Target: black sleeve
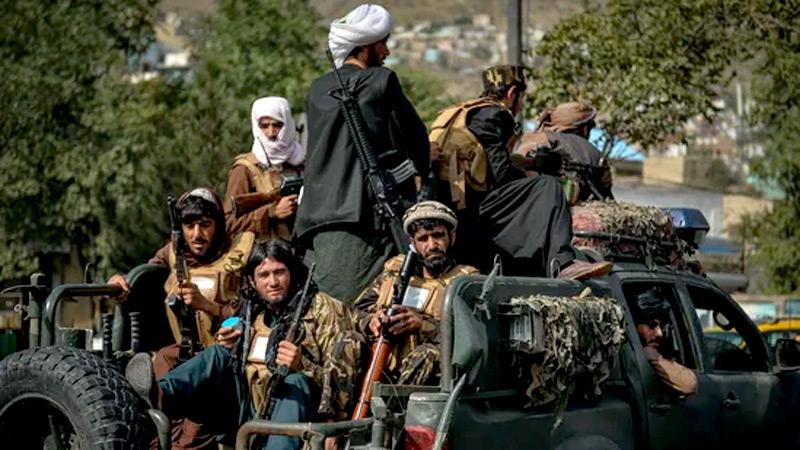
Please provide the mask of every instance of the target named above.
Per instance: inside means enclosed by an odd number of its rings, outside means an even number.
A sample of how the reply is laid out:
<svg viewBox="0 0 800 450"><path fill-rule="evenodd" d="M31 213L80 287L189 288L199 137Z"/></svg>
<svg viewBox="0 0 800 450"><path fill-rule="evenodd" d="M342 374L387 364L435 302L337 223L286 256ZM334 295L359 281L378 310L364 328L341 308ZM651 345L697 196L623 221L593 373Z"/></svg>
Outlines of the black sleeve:
<svg viewBox="0 0 800 450"><path fill-rule="evenodd" d="M489 106L473 111L467 118L467 124L468 128L482 144L487 153L489 168L487 176L487 181L490 189L494 187L517 179L524 178L524 172L512 166L507 144L514 132L514 121L512 116L506 111L499 107Z"/></svg>
<svg viewBox="0 0 800 450"><path fill-rule="evenodd" d="M399 131L396 144L407 153L408 157L414 164L419 174L423 180L427 177L430 165L430 151L426 127L413 106L404 94L397 75L393 72L388 75L386 90L387 96L390 100L392 106L391 113L391 119L394 123L395 129Z"/></svg>

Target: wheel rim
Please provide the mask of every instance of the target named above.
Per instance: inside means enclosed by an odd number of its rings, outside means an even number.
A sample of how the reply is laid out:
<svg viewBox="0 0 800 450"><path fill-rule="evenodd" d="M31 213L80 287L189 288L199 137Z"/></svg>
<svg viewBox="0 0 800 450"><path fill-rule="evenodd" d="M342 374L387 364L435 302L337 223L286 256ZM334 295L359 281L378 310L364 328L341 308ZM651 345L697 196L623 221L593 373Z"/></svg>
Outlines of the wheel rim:
<svg viewBox="0 0 800 450"><path fill-rule="evenodd" d="M13 436L23 448L40 448L44 450L80 450L79 440L75 429L75 425L69 418L63 405L46 395L31 393L18 396L6 404L0 411L0 436Z"/></svg>

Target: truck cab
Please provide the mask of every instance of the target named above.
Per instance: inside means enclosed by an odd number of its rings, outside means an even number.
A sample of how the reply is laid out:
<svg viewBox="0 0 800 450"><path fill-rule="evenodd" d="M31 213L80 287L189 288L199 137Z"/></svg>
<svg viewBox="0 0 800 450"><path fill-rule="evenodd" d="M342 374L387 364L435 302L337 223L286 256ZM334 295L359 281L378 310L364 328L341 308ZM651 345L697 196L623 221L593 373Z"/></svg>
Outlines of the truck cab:
<svg viewBox="0 0 800 450"><path fill-rule="evenodd" d="M635 264L617 264L609 276L583 284L575 281L528 278L498 278L489 302L489 315L473 315L474 303L486 278L480 275L461 278L449 288L442 325L442 377L439 393L411 393L405 423L407 448L429 448L423 443L433 441L448 395L454 391L460 377L468 372L465 363L476 361L472 367L474 384L466 383L455 401L447 438L449 448L568 448L651 449L684 448L741 448L745 445L798 445L798 432L791 425L798 418L797 391L800 384L797 368L780 365L750 319L732 299L704 276L662 268L653 269ZM538 294L560 296L578 295L588 285L596 296L612 296L624 312L626 337L599 400L589 403L572 395L557 427L554 408L525 409L524 392L514 389L498 348L503 333L497 322L498 306L519 295ZM700 384L697 394L681 396L661 382L646 359L627 304L640 293L655 288L671 304L670 323L666 325L665 355L694 371ZM704 335L700 317L709 313L729 331L740 336L745 345L738 346Z"/></svg>

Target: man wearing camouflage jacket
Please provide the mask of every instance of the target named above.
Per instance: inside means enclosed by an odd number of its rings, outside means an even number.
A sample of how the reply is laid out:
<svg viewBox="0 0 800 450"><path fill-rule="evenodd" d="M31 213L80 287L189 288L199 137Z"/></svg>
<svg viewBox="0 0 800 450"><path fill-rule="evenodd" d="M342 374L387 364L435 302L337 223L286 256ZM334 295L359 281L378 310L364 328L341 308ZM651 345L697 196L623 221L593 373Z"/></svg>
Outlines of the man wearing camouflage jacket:
<svg viewBox="0 0 800 450"><path fill-rule="evenodd" d="M256 244L246 267L243 309L252 308L252 312L239 311L240 318L252 317L249 336L242 336L242 327L235 326L223 327L216 334L217 343L169 373L158 381L158 406L170 417L185 417L206 424L226 441L234 436L239 426L256 415L270 399L264 397L264 387L279 365L289 366L289 374L275 391L277 398L269 420L280 422L304 422L346 418L352 395L360 349L357 342L345 341L342 337L352 335L352 318L343 304L312 286L309 292L310 301L303 301L302 290L308 271L284 241L272 240ZM302 443L298 438L283 436L270 436L264 449L300 449ZM293 315L297 307L304 307L295 343L285 339ZM146 391L148 383L138 383L135 376L129 376L137 391ZM128 373L136 371L136 360L128 366Z"/></svg>
<svg viewBox="0 0 800 450"><path fill-rule="evenodd" d="M356 325L363 334L378 336L385 326L394 337L392 351L387 364L387 374L391 381L401 384L434 384L438 380L439 342L439 325L444 294L448 285L459 276L479 273L474 267L458 264L450 257L452 245L455 240L457 222L455 213L444 205L434 201L423 201L409 208L404 216L404 229L411 236L412 244L419 257L420 261L411 278L402 305L393 307L393 314L387 316L385 312L393 297L395 281L403 264L403 254L387 261L382 272L356 302L358 308Z"/></svg>

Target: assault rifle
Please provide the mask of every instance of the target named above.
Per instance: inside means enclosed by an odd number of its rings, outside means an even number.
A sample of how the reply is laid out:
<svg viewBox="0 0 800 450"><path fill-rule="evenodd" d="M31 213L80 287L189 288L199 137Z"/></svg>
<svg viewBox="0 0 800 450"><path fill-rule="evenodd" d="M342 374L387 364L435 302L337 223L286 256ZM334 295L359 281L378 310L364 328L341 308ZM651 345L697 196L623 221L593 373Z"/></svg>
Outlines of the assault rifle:
<svg viewBox="0 0 800 450"><path fill-rule="evenodd" d="M189 281L189 275L185 259L186 244L177 210L175 197L168 196L167 201L170 217L172 244L175 252L176 292L169 296L167 303L179 321L181 340L178 360L182 362L190 359L199 348L199 336L195 312L186 304L177 292L179 288Z"/></svg>
<svg viewBox="0 0 800 450"><path fill-rule="evenodd" d="M277 402L277 398L274 394L277 387L281 385L289 372L289 367L281 364L264 385L264 400L258 413L258 419L269 419L272 415ZM293 314L289 328L283 340L294 342L297 337L298 330L303 313L311 300L312 295L309 295L309 292L316 263L313 263L310 269L302 291L300 299Z"/></svg>
<svg viewBox="0 0 800 450"><path fill-rule="evenodd" d="M298 194L303 186L303 177L292 177L290 178L284 178L280 188L269 192L254 192L231 196L231 212L234 218L240 217L253 211L258 208L267 204L278 200L282 197Z"/></svg>
<svg viewBox="0 0 800 450"><path fill-rule="evenodd" d="M392 348L390 341L391 337L384 326L381 334L372 346L370 364L364 376L358 401L354 409L351 419L356 420L365 418L369 412L369 407L372 395L372 388L374 383L379 381L382 375ZM393 307L402 303L406 294L410 279L416 266L416 253L412 247L405 256L402 267L398 276L395 280L392 299L386 313L387 318L393 315Z"/></svg>
<svg viewBox="0 0 800 450"><path fill-rule="evenodd" d="M404 210L401 199L396 191L396 185L394 176L379 168L376 155L370 144L367 134L363 116L358 103L351 90L346 87L335 65L332 52L327 50L327 54L340 88L332 90L328 93L340 103L348 129L355 142L362 170L365 174L366 182L372 200L375 204L376 210L383 223L387 228L398 251L402 252L406 249L407 241L402 225L401 217ZM340 90L340 94L335 93Z"/></svg>

